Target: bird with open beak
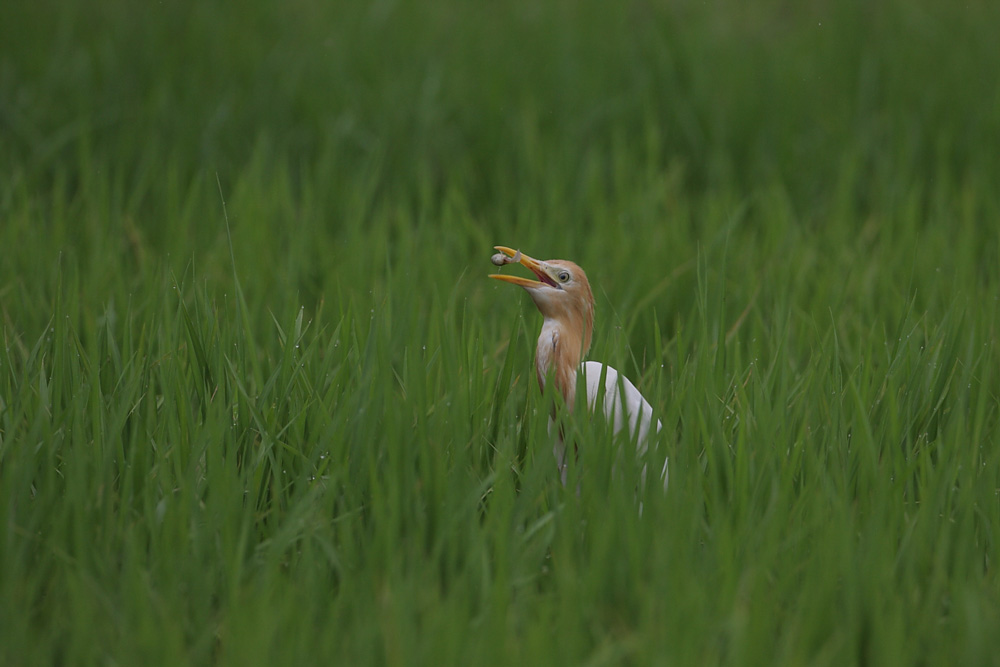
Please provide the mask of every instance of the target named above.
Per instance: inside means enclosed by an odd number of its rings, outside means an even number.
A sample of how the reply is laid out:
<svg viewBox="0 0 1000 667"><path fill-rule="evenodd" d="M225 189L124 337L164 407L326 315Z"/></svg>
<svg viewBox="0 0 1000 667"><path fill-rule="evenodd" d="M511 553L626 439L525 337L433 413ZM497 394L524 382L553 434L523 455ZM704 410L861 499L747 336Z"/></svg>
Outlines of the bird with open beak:
<svg viewBox="0 0 1000 667"><path fill-rule="evenodd" d="M523 287L531 297L543 317L543 324L537 343L535 363L538 382L543 391L550 377L563 398L567 409L572 410L575 401L578 373L583 372L587 396L587 406L592 412L598 408L598 401L604 394L600 407L616 434L628 423L630 437L637 442L637 454L642 457L648 446L649 432L653 422L653 410L632 382L609 366L593 361L583 361L591 345L594 317L594 298L585 272L575 263L565 260L538 260L505 246L495 246L499 253L493 256L493 264L519 263L529 269L537 279L505 274L490 274L491 278ZM554 448L562 482L566 483L568 469L563 438L557 436ZM665 463L662 473L664 488L667 484L667 467ZM663 427L657 419L656 427L657 433Z"/></svg>

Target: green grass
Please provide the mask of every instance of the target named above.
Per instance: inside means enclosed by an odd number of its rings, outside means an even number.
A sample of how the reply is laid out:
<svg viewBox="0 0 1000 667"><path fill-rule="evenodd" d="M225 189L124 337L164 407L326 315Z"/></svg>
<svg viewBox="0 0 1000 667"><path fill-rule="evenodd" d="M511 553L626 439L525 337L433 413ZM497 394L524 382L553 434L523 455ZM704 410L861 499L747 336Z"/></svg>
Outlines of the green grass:
<svg viewBox="0 0 1000 667"><path fill-rule="evenodd" d="M996 664L1000 661L1000 150L1000 75L995 56L999 6L992 2L778 3L697 2L319 3L88 3L2 3L0 11L0 663L23 664ZM570 426L582 453L568 491L559 484L545 427L549 406L534 384L532 356L540 318L521 291L487 280L494 243L573 260L587 269L599 303L592 357L610 362L638 383L665 425L651 464L670 456L670 490L634 492L639 466L628 459L611 475L615 452L605 425L578 417Z"/></svg>

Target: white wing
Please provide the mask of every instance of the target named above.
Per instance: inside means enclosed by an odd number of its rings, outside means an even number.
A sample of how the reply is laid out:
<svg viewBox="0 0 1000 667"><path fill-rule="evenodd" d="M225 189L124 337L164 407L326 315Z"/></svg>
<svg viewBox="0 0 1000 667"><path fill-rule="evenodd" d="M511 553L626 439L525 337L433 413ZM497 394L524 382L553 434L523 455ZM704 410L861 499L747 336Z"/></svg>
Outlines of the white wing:
<svg viewBox="0 0 1000 667"><path fill-rule="evenodd" d="M595 361L586 361L581 367L586 387L588 408L592 411L596 410L598 400L603 399L602 409L606 419L612 424L615 435L622 430L627 419L630 437L637 441L637 456L644 456L648 446L648 438L653 416L652 406L648 403L630 380L613 368ZM565 485L567 481L568 466L565 457L565 446L561 438L554 428L555 424L550 417L548 427L549 434L554 438L553 453L559 466L561 482ZM661 476L666 491L668 481L668 462L665 461ZM656 424L657 433L662 429L662 423L657 419ZM644 465L642 473L642 482L645 483L646 469ZM601 379L604 374L603 397L601 390Z"/></svg>
<svg viewBox="0 0 1000 667"><path fill-rule="evenodd" d="M646 447L653 415L652 406L648 403L630 380L613 368L595 361L583 362L582 371L586 384L588 406L595 411L601 392L601 379L604 374L603 395L603 414L613 425L613 429L616 434L623 428L625 419L628 419L629 433L632 438L637 440L640 455L644 452ZM657 419L657 432L663 427Z"/></svg>
<svg viewBox="0 0 1000 667"><path fill-rule="evenodd" d="M653 409L630 380L611 367L595 361L585 361L581 368L586 385L588 407L595 411L602 392L601 379L604 375L602 412L613 426L614 433L618 433L624 426L627 419L630 435L637 443L637 456L644 455L648 446L649 431L653 421ZM667 485L668 470L666 461L661 474L665 490ZM656 419L656 432L662 430L662 423ZM642 475L645 480L645 467Z"/></svg>

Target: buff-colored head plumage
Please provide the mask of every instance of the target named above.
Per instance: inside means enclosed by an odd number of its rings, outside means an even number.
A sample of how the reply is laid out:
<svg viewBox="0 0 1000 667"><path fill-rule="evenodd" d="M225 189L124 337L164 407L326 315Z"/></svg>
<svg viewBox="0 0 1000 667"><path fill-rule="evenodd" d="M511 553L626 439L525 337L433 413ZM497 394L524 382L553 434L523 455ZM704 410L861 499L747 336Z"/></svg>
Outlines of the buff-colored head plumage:
<svg viewBox="0 0 1000 667"><path fill-rule="evenodd" d="M545 320L538 344L536 363L540 384L544 386L546 374L552 373L567 403L571 404L575 391L576 371L591 345L594 316L594 298L585 272L575 263L565 260L540 261L503 246L496 247L502 253L494 256L494 263L501 265L507 263L519 263L532 271L539 280L534 280L506 274L491 274L492 278L520 286L526 289Z"/></svg>

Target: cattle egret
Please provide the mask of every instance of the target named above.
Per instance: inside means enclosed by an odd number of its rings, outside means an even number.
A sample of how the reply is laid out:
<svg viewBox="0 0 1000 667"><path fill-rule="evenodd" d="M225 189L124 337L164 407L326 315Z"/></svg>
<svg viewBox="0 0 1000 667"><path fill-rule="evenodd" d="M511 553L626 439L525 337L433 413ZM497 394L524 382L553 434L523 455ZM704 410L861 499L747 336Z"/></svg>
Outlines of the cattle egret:
<svg viewBox="0 0 1000 667"><path fill-rule="evenodd" d="M495 246L499 253L492 258L493 264L519 263L532 271L538 280L503 274L490 274L492 278L523 287L531 297L544 319L537 345L535 364L539 386L544 390L547 379L552 378L569 411L573 409L576 392L578 371L583 373L589 410L595 411L603 390L602 411L616 434L628 423L630 437L637 443L637 453L640 457L646 452L652 419L652 408L631 381L611 367L595 361L582 361L591 346L594 312L594 299L586 274L577 264L566 260L540 261L505 246ZM563 485L567 481L567 464L563 440L557 436L553 447ZM667 484L667 466L665 462L662 474L664 489ZM660 431L663 425L657 419L656 430ZM641 476L645 480L645 466Z"/></svg>

